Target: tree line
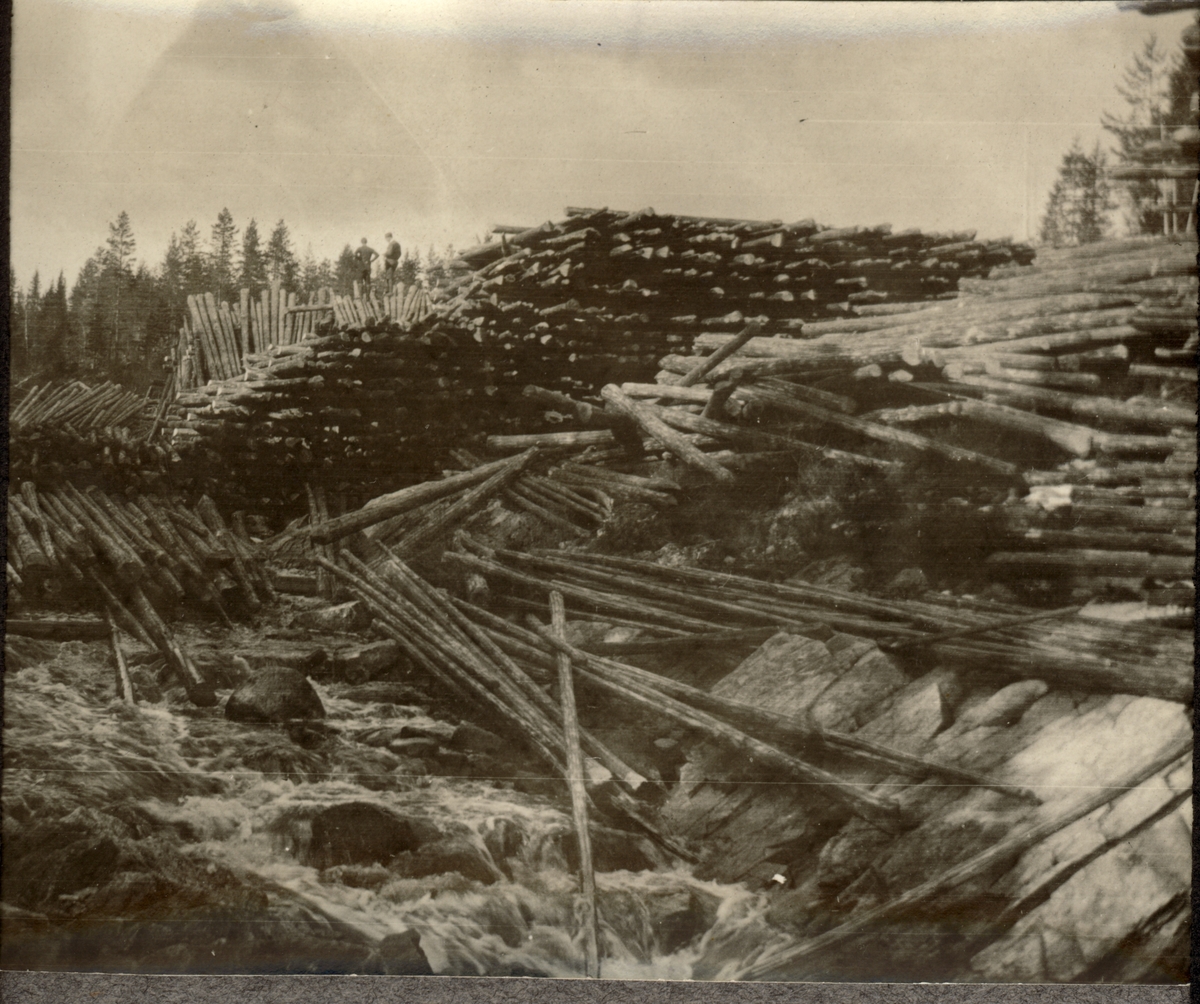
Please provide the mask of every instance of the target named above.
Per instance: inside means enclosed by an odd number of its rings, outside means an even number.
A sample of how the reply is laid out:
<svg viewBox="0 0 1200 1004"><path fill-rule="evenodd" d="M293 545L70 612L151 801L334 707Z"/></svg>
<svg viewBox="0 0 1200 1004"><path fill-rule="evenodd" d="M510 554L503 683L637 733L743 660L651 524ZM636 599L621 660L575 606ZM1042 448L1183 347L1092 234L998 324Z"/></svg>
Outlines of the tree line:
<svg viewBox="0 0 1200 1004"><path fill-rule="evenodd" d="M1109 237L1113 228L1112 213L1121 209L1128 235L1163 233L1163 211L1158 183L1145 178L1116 181L1110 177L1110 154L1118 165L1140 164L1144 149L1180 127L1197 124L1197 94L1200 87L1200 13L1172 53L1162 46L1154 35L1150 35L1139 52L1135 53L1116 88L1125 105L1121 114L1103 113L1100 125L1112 138L1115 146L1106 151L1099 142L1088 153L1077 138L1063 158L1042 219L1039 234L1041 242L1055 246L1089 243Z"/></svg>
<svg viewBox="0 0 1200 1004"><path fill-rule="evenodd" d="M36 272L27 288L21 288L10 266L10 366L13 380L69 377L93 381L113 380L137 389L163 379L167 371L166 360L187 314L187 296L210 291L220 300L236 301L240 289L249 289L252 297L275 283L304 297L328 287L341 296L349 294L361 271L351 246L346 244L336 260L317 259L310 248L298 256L287 223L279 219L264 241L255 218L239 230L227 207L219 213L206 241L194 219L171 235L162 261L154 268L136 259L137 245L130 217L124 210L109 225L107 238L86 261L69 290L63 273L45 286ZM453 247L438 253L431 247L425 256L408 252L402 260L397 277L406 283L437 284L444 278Z"/></svg>

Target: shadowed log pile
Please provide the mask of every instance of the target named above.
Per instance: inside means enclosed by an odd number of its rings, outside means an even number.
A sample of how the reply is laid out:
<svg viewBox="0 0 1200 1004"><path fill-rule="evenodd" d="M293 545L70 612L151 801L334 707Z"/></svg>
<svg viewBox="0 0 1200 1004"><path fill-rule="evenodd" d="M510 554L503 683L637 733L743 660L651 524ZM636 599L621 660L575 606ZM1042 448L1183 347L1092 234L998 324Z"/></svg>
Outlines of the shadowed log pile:
<svg viewBox="0 0 1200 1004"><path fill-rule="evenodd" d="M75 470L118 469L125 478L143 472L157 472L169 456L169 450L154 438L159 403L110 381L94 387L78 380L49 382L16 391L9 418L9 460L11 477L60 477Z"/></svg>
<svg viewBox="0 0 1200 1004"><path fill-rule="evenodd" d="M595 430L589 444L602 448L639 433L715 485L733 458L808 457L832 447L873 461L915 464L907 478L907 502L880 516L904 531L938 529L951 514L968 512L990 545L989 574L1004 579L1032 578L1085 589L1131 588L1190 579L1194 521L1195 371L1196 323L1195 245L1141 239L1049 253L1033 268L998 269L990 279L971 279L957 299L900 310L860 308L857 316L807 323L796 337L765 335L758 319L736 334L702 333L695 338L692 355L667 354L654 384L631 382L602 389L603 412L588 400L564 401L556 410ZM947 505L989 485L996 501L982 506ZM496 436L488 442L498 451L539 441ZM536 398L550 404L557 398L543 390Z"/></svg>
<svg viewBox="0 0 1200 1004"><path fill-rule="evenodd" d="M953 293L962 277L984 275L998 265L1031 261L1032 250L1006 241L977 242L973 232L945 235L905 231L892 234L890 226L826 228L809 220L793 223L676 216L647 209L636 213L568 208L568 217L463 251L459 263L472 270L447 289L434 327L465 326L498 358L500 392L523 385L533 375L550 390L589 394L607 383L640 378L662 354L688 345L701 330L723 330L756 319L769 333L799 333L805 321L849 314L858 306L935 299Z"/></svg>

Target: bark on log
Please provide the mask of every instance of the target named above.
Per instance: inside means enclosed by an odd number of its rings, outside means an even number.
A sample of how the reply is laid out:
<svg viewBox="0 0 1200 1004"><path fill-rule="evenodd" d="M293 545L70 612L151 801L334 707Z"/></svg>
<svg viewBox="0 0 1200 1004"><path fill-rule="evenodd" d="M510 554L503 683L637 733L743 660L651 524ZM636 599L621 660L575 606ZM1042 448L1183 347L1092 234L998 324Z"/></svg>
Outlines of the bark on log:
<svg viewBox="0 0 1200 1004"><path fill-rule="evenodd" d="M596 925L595 880L588 820L587 795L584 783L583 764L570 655L560 650L557 657L558 680L567 764L567 775L579 853L583 908L582 922L585 944L585 976L601 976ZM565 642L566 618L562 594L552 590L549 598L553 633L558 640Z"/></svg>
<svg viewBox="0 0 1200 1004"><path fill-rule="evenodd" d="M609 384L602 389L601 395L614 415L619 415L633 422L647 434L685 463L703 472L720 483L732 483L735 477L730 471L708 458L697 448L668 426L646 406L632 400L615 385Z"/></svg>

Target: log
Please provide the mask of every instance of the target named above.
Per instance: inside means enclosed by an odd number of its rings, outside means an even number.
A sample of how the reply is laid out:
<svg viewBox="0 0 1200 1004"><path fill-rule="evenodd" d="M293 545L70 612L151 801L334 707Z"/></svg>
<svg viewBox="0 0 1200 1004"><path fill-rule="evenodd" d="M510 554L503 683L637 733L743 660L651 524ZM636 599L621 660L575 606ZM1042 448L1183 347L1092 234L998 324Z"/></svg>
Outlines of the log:
<svg viewBox="0 0 1200 1004"><path fill-rule="evenodd" d="M494 452L508 452L527 449L531 447L560 447L609 446L616 445L616 440L608 428L569 432L505 435L488 435L487 448Z"/></svg>
<svg viewBox="0 0 1200 1004"><path fill-rule="evenodd" d="M843 395L835 394L812 387L773 377L766 377L755 381L754 386L776 393L847 414L854 414L858 409L856 400ZM734 382L740 382L738 371L733 371L728 378Z"/></svg>
<svg viewBox="0 0 1200 1004"><path fill-rule="evenodd" d="M986 563L997 571L1011 572L1015 574L1081 574L1124 577L1150 577L1172 579L1190 579L1194 569L1193 557L1126 551L1100 550L1081 548L1066 551L996 552L988 556Z"/></svg>
<svg viewBox="0 0 1200 1004"><path fill-rule="evenodd" d="M588 820L587 795L584 784L583 766L570 655L560 650L557 654L558 679L567 763L567 776L571 797L573 818L579 852L583 908L582 922L585 944L585 976L600 978L600 967L596 923L595 880ZM566 619L563 596L552 590L549 597L553 633L559 641L565 642Z"/></svg>
<svg viewBox="0 0 1200 1004"><path fill-rule="evenodd" d="M464 605L430 586L391 552L387 552L391 557L391 562L383 567L404 583L411 598L423 601L427 613L441 620L448 629L469 637L469 642L480 646L499 668L506 671L511 679L553 720L560 720L561 708L544 693L535 681L510 659L480 627L464 611ZM648 781L626 764L607 747L585 730L579 728L582 746L617 778L632 790L636 791Z"/></svg>
<svg viewBox="0 0 1200 1004"><path fill-rule="evenodd" d="M939 455L956 462L982 467L1007 478L1016 479L1020 470L1013 464L909 432L866 421L860 418L831 411L814 404L755 386L741 391L752 400L829 424L837 425L878 441Z"/></svg>
<svg viewBox="0 0 1200 1004"><path fill-rule="evenodd" d="M202 707L211 707L217 703L216 693L212 685L201 675L187 655L176 641L170 629L147 599L139 585L133 585L128 592L130 611L142 626L146 634L150 636L168 664L175 672L193 704Z"/></svg>
<svg viewBox="0 0 1200 1004"><path fill-rule="evenodd" d="M1166 430L1176 427L1194 427L1196 422L1196 408L1167 404L1152 405L1092 395L1081 395L1035 387L1018 386L988 377L962 375L955 382L995 393L999 403L1025 408L1044 408L1065 413L1091 421L1109 422L1126 427L1143 427Z"/></svg>
<svg viewBox="0 0 1200 1004"><path fill-rule="evenodd" d="M1029 529L1019 538L1023 542L1038 547L1053 549L1074 548L1121 551L1131 550L1154 554L1177 555L1195 555L1195 540L1187 536L1168 533L1109 532L1084 528L1070 530L1042 529Z"/></svg>
<svg viewBox="0 0 1200 1004"><path fill-rule="evenodd" d="M923 648L946 641L1004 630L1013 627L1071 616L1078 613L1083 607L1073 606L1049 611L1045 611L947 631L931 634L923 638L906 638L893 642L881 644L882 649L891 653L901 652L915 648Z"/></svg>
<svg viewBox="0 0 1200 1004"><path fill-rule="evenodd" d="M728 484L734 482L734 475L728 470L704 455L701 451L668 426L644 404L633 401L615 385L609 384L602 389L601 394L611 412L633 422L645 433L658 442L685 463L703 472L720 483Z"/></svg>
<svg viewBox="0 0 1200 1004"><path fill-rule="evenodd" d="M726 342L710 355L704 358L684 375L680 385L686 387L691 386L702 381L706 375L722 362L738 351L761 331L761 324L752 321L742 331Z"/></svg>
<svg viewBox="0 0 1200 1004"><path fill-rule="evenodd" d="M293 531L297 535L306 533L319 543L330 543L397 516L482 483L512 462L513 457L483 465L473 470L435 481L424 482L372 500L360 509L330 520L326 523L303 530Z"/></svg>
<svg viewBox="0 0 1200 1004"><path fill-rule="evenodd" d="M146 566L131 549L102 526L95 518L82 494L75 492L76 498L70 497L64 487L56 496L48 496L69 513L84 530L99 555L107 562L118 579L129 584L138 583L146 574Z"/></svg>
<svg viewBox="0 0 1200 1004"><path fill-rule="evenodd" d="M116 687L117 693L126 704L135 706L136 702L131 681L120 642L117 625L111 614L107 613L107 626L114 658L116 674Z"/></svg>
<svg viewBox="0 0 1200 1004"><path fill-rule="evenodd" d="M993 402L956 395L953 413L977 422L999 428L1028 434L1043 439L1080 458L1090 457L1094 451L1097 433L1089 427L1070 423ZM947 396L947 389L942 385L914 382L909 386L941 396Z"/></svg>
<svg viewBox="0 0 1200 1004"><path fill-rule="evenodd" d="M538 624L538 635L556 650L565 653L578 663L580 676L591 684L700 732L707 737L745 753L755 763L771 767L805 783L815 785L872 824L888 832L895 832L900 826L900 810L894 800L877 796L748 735L706 712L694 708L629 676L614 678L613 674L604 672L603 662L557 637L546 626Z"/></svg>
<svg viewBox="0 0 1200 1004"><path fill-rule="evenodd" d="M612 419L602 409L585 402L576 400L565 394L533 385L527 385L523 390L522 395L541 404L573 414L580 423L589 426L609 427Z"/></svg>
<svg viewBox="0 0 1200 1004"><path fill-rule="evenodd" d="M451 506L434 516L401 539L397 548L402 555L409 556L417 553L430 542L483 508L492 498L510 485L537 456L538 449L534 447L508 460L483 483L469 490Z"/></svg>
<svg viewBox="0 0 1200 1004"><path fill-rule="evenodd" d="M104 621L91 618L60 618L32 619L7 617L5 621L5 633L38 639L57 641L106 639L109 635L109 629Z"/></svg>

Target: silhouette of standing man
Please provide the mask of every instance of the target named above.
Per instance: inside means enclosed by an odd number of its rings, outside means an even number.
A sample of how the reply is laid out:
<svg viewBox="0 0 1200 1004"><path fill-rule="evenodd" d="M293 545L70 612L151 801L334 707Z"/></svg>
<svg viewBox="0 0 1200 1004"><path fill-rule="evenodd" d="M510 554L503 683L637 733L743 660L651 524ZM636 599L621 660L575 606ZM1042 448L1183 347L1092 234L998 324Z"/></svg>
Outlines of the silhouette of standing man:
<svg viewBox="0 0 1200 1004"><path fill-rule="evenodd" d="M371 264L380 255L367 244L367 237L362 237L360 246L354 253L360 267L360 276L363 287L363 293L370 292L371 274Z"/></svg>
<svg viewBox="0 0 1200 1004"><path fill-rule="evenodd" d="M402 253L400 244L393 239L393 235L389 232L384 236L388 243L385 250L384 259L385 291L390 293L395 283L397 269Z"/></svg>

